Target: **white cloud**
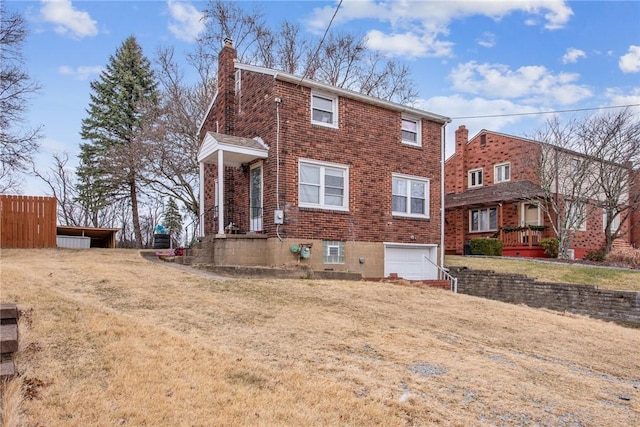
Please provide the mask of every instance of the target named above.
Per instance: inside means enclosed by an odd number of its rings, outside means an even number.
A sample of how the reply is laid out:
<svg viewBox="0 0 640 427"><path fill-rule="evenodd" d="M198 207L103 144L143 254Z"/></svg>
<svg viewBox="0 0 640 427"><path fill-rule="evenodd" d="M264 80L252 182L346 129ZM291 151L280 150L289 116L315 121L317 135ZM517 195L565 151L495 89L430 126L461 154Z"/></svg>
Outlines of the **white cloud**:
<svg viewBox="0 0 640 427"><path fill-rule="evenodd" d="M174 0L167 0L167 4L171 18L168 28L173 35L180 40L191 42L195 41L198 36L205 28L204 15L192 5L190 3Z"/></svg>
<svg viewBox="0 0 640 427"><path fill-rule="evenodd" d="M42 7L40 12L45 21L55 24L55 32L62 35L68 35L74 38L80 38L90 36L94 36L98 34L97 25L96 21L91 18L89 13L75 9L69 0L41 0Z"/></svg>
<svg viewBox="0 0 640 427"><path fill-rule="evenodd" d="M635 106L629 108L636 113L634 114L640 115L640 87L636 87L627 92L623 92L622 90L615 88L611 88L606 91L606 96L609 100L607 105L616 106L631 105Z"/></svg>
<svg viewBox="0 0 640 427"><path fill-rule="evenodd" d="M579 58L586 58L587 56L585 52L579 49L573 48L568 48L562 58L562 62L565 64L569 63L573 63L577 62Z"/></svg>
<svg viewBox="0 0 640 427"><path fill-rule="evenodd" d="M409 51L415 56L438 56L443 57L452 55L452 44L444 39L449 33L449 24L455 20L459 20L472 16L487 16L495 20L499 20L508 15L519 12L531 15L542 20L546 29L553 30L561 28L567 23L573 13L564 0L533 0L517 2L511 1L450 1L446 2L359 0L357 1L345 1L338 12L333 24L335 26L358 20L374 20L390 25L384 34L381 29L370 32L371 48L381 44L389 55L404 55ZM309 28L322 33L335 13L335 4L314 9L307 22ZM400 40L398 34L408 39L408 35L413 35L413 42L421 45L409 47L392 42ZM398 47L397 51L391 50L389 46ZM487 39L483 43L491 43Z"/></svg>
<svg viewBox="0 0 640 427"><path fill-rule="evenodd" d="M619 61L619 66L621 70L625 73L635 73L640 72L640 46L631 45L629 48L629 52L621 57Z"/></svg>
<svg viewBox="0 0 640 427"><path fill-rule="evenodd" d="M393 34L388 35L378 30L372 30L367 34L366 39L368 48L393 55L399 55L407 57L416 57L433 56L438 57L445 56L449 56L451 52L452 43L441 41L431 41L427 43L416 34L411 33Z"/></svg>
<svg viewBox="0 0 640 427"><path fill-rule="evenodd" d="M477 38L477 43L481 46L487 48L491 48L495 46L496 42L495 37L496 39L495 34L488 32L484 32L478 40Z"/></svg>
<svg viewBox="0 0 640 427"><path fill-rule="evenodd" d="M418 101L415 107L453 118L452 122L446 127L446 157L452 156L455 150L455 131L460 125L464 125L469 131L469 138L473 136L483 129L499 132L504 132L521 136L531 127L530 122L540 120L537 116L526 116L522 113L535 113L541 110L529 105L520 104L504 99L488 99L480 97L467 98L462 95L457 94L450 96L440 96ZM499 116L497 117L485 117L487 116ZM526 124L520 128L520 124Z"/></svg>
<svg viewBox="0 0 640 427"><path fill-rule="evenodd" d="M88 80L91 76L95 75L100 74L103 69L101 66L81 66L74 69L72 67L65 65L58 67L58 72L63 75L71 76L78 80Z"/></svg>
<svg viewBox="0 0 640 427"><path fill-rule="evenodd" d="M460 64L450 72L450 78L456 91L494 98L519 99L534 103L545 103L554 102L564 104L571 104L592 96L591 90L585 86L581 86L575 83L581 77L575 73L562 73L555 75L543 66L523 66L514 71L504 64L482 64L472 61Z"/></svg>

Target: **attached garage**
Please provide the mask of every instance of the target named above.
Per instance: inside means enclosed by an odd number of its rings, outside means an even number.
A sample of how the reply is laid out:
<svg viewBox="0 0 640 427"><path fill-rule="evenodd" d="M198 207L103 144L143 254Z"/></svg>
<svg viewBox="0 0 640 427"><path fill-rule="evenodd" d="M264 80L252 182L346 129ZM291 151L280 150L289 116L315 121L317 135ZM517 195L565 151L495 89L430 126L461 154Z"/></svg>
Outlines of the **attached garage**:
<svg viewBox="0 0 640 427"><path fill-rule="evenodd" d="M437 260L437 245L429 244L413 244L391 243L384 243L384 276L387 277L395 273L399 277L408 280L434 280L438 278Z"/></svg>

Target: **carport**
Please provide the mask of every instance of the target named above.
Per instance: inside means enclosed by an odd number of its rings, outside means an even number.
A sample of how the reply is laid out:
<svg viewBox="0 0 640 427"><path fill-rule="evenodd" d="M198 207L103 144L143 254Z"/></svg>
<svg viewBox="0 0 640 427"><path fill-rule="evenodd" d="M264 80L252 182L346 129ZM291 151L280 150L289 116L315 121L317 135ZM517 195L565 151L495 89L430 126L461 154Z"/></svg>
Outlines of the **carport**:
<svg viewBox="0 0 640 427"><path fill-rule="evenodd" d="M58 241L65 236L74 237L82 237L90 239L90 248L116 248L116 235L119 230L118 228L102 228L84 227L62 226L57 226L57 233ZM58 247L62 247L59 243ZM76 247L74 246L66 246L69 247Z"/></svg>

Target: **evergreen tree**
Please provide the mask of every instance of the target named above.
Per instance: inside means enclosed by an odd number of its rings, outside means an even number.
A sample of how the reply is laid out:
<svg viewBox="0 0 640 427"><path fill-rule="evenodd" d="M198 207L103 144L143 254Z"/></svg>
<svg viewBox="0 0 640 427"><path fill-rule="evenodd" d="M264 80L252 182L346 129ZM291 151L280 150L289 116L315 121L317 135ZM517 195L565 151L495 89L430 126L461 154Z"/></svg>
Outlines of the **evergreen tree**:
<svg viewBox="0 0 640 427"><path fill-rule="evenodd" d="M169 230L172 237L175 241L180 241L181 234L182 230L182 217L179 211L178 205L173 198L169 198L165 209L164 218L164 227Z"/></svg>
<svg viewBox="0 0 640 427"><path fill-rule="evenodd" d="M77 172L79 183L79 199L83 206L92 212L93 222L97 226L99 210L119 200L127 200L131 208L133 225L137 248L142 246L142 238L138 209L138 202L141 192L140 188L141 178L144 174L148 148L148 144L145 137L157 116L159 100L156 80L149 61L144 55L134 36L129 36L118 49L98 79L91 83L92 94L87 117L82 121L81 136L87 142L81 145L80 164Z"/></svg>

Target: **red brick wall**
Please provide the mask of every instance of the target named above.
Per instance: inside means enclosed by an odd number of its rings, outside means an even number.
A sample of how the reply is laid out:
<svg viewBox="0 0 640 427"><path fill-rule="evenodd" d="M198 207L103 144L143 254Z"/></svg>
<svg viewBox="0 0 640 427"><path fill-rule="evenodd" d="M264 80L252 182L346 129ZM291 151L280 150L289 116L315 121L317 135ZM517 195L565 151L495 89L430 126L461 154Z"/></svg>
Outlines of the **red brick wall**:
<svg viewBox="0 0 640 427"><path fill-rule="evenodd" d="M493 133L483 130L466 144L468 132L462 125L456 132L456 153L448 159L445 165L445 193L461 193L468 190L467 172L472 169L483 168L483 186L494 185L494 164L510 162L511 181L527 180L538 184L537 167L532 163L538 154L538 144L530 141L513 136ZM463 253L464 242L477 237L488 237L494 233L469 233L469 216L468 209L453 209L447 211L445 247L448 253ZM601 209L592 209L587 220L587 230L576 232L571 245L575 252L576 258L582 258L588 251L600 249L604 246L605 239L603 231ZM498 219L498 224L504 226L519 226L521 219L521 204L505 200L502 211L503 217ZM550 226L545 232L545 237L554 237ZM542 220L545 225L550 225L549 219L543 214ZM487 204L486 207L492 207L498 204Z"/></svg>
<svg viewBox="0 0 640 427"><path fill-rule="evenodd" d="M277 82L277 95L283 99L280 110L281 164L280 188L281 202L285 209L286 223L283 228L289 237L368 241L386 241L420 243L433 243L439 241L440 223L440 182L439 175L441 146L440 141L441 124L422 120L422 147L413 147L401 144L401 113L346 98L339 98L339 130L311 124L310 89L285 82ZM349 166L349 212L331 211L298 207L298 158L338 163ZM400 173L430 178L430 220L395 217L391 216L391 195L392 173Z"/></svg>
<svg viewBox="0 0 640 427"><path fill-rule="evenodd" d="M631 226L630 235L630 243L636 248L640 248L640 209L635 208L630 216L629 223L630 228ZM629 199L636 204L640 198L640 170L633 170L631 174L631 179L632 185L631 189L632 195Z"/></svg>
<svg viewBox="0 0 640 427"><path fill-rule="evenodd" d="M233 99L234 118L225 117L222 113L229 110L229 102L219 94L212 113L206 121L202 131L215 130L215 124L228 123L234 123L233 135L251 138L259 135L269 147L269 158L264 160L264 232L274 237L273 212L276 207L276 152L279 147L280 166L279 181L279 208L285 210L285 223L280 230L281 237L308 239L406 242L411 243L438 243L440 236L440 197L441 123L422 120L422 147L413 147L401 143L401 113L343 97L339 98L339 130L311 124L310 89L301 85L279 81L268 75L241 70L242 90ZM349 167L349 212L302 208L298 207L298 158L343 164ZM392 172L430 178L430 219L410 219L391 216L391 199ZM225 182L226 197L234 194L234 202L239 203L241 197L248 206L248 184L235 173L233 182ZM205 192L208 206L213 204L213 180L207 178ZM276 142L276 96L282 99L279 109L279 140ZM221 90L227 87L233 88L234 73L224 71L224 76L232 80L227 86L221 85ZM215 173L215 167L209 167L206 174Z"/></svg>

